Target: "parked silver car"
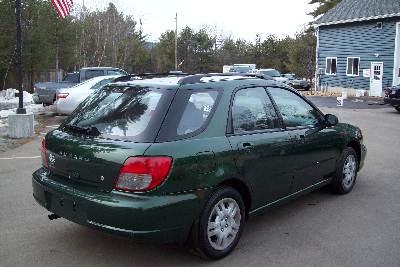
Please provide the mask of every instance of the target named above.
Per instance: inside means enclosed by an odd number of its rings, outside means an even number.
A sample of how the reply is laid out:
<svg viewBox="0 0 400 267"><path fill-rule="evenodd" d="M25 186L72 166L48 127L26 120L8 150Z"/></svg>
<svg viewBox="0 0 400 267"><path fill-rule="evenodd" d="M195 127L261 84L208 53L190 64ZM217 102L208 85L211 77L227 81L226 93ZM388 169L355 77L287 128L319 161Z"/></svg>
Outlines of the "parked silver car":
<svg viewBox="0 0 400 267"><path fill-rule="evenodd" d="M86 99L90 94L95 92L97 89L101 88L111 82L121 75L113 75L111 76L102 76L93 78L77 85L69 88L59 89L56 96L56 100L55 104L56 108L56 112L59 114L64 114L68 115L72 113L76 109L78 105Z"/></svg>

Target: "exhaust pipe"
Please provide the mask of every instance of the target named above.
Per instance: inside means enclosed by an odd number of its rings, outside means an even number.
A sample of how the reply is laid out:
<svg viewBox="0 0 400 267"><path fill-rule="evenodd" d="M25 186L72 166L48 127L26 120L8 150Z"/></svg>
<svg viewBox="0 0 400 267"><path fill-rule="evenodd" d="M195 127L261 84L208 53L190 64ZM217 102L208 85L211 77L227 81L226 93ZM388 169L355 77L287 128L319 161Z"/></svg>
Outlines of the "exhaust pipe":
<svg viewBox="0 0 400 267"><path fill-rule="evenodd" d="M55 214L52 214L48 215L49 220L54 220L62 217L58 216L60 215Z"/></svg>

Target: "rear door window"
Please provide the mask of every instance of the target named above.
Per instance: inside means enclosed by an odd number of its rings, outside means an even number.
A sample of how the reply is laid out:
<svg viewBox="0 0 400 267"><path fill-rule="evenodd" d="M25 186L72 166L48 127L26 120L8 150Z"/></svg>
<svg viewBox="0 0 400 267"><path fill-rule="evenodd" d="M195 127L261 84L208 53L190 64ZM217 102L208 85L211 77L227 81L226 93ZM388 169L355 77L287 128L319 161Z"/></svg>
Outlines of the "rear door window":
<svg viewBox="0 0 400 267"><path fill-rule="evenodd" d="M231 111L233 131L235 134L244 132L255 131L280 128L279 118L275 111L273 105L264 88L260 87L253 88L240 89L235 95L234 98Z"/></svg>

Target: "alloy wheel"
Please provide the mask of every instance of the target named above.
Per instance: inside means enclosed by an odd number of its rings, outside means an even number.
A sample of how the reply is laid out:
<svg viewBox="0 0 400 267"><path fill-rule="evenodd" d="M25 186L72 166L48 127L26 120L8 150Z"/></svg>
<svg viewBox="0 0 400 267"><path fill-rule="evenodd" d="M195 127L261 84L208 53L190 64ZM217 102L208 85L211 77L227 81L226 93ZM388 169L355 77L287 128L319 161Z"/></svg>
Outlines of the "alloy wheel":
<svg viewBox="0 0 400 267"><path fill-rule="evenodd" d="M236 200L232 198L223 198L214 206L211 212L208 220L207 231L207 236L211 246L217 250L223 250L229 247L233 242L235 238L239 231L241 222L241 214L240 207Z"/></svg>
<svg viewBox="0 0 400 267"><path fill-rule="evenodd" d="M357 165L356 159L354 155L350 154L351 155L348 155L344 163L343 170L343 178L342 183L345 188L348 189L353 185L355 178L356 173Z"/></svg>

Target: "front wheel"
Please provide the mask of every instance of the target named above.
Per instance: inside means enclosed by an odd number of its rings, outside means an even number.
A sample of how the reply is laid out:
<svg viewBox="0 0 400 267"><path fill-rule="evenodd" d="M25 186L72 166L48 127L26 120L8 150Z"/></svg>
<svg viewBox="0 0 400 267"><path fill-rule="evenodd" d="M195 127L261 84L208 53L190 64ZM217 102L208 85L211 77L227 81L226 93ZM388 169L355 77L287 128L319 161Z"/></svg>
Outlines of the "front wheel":
<svg viewBox="0 0 400 267"><path fill-rule="evenodd" d="M346 194L352 191L353 187L354 187L357 175L358 168L358 164L357 155L354 149L350 147L343 150L342 155L337 165L335 176L332 182L332 188L335 193L340 194Z"/></svg>
<svg viewBox="0 0 400 267"><path fill-rule="evenodd" d="M233 251L239 241L245 222L245 210L243 201L241 195L234 188L228 187L223 187L213 193L205 206L200 217L196 243L196 248L205 256L212 259L218 259L224 257Z"/></svg>
<svg viewBox="0 0 400 267"><path fill-rule="evenodd" d="M395 107L395 108L399 113L400 111L400 107Z"/></svg>

